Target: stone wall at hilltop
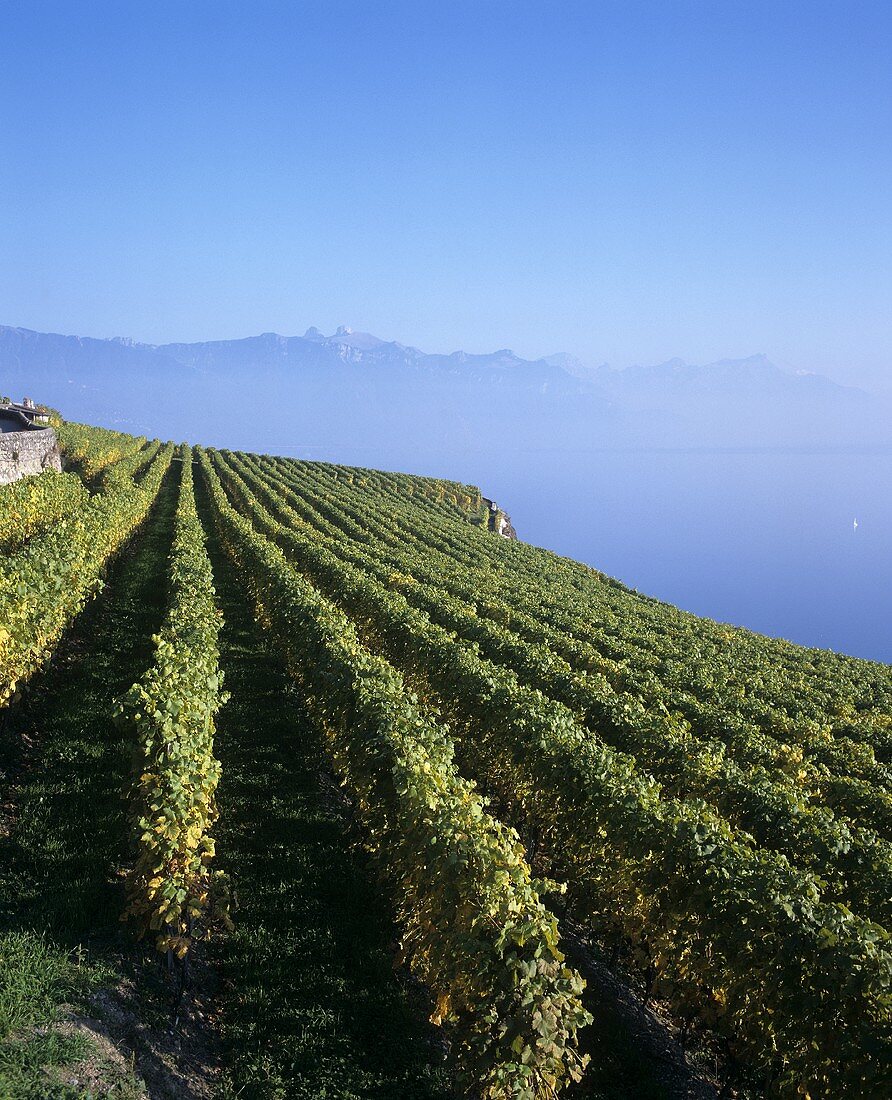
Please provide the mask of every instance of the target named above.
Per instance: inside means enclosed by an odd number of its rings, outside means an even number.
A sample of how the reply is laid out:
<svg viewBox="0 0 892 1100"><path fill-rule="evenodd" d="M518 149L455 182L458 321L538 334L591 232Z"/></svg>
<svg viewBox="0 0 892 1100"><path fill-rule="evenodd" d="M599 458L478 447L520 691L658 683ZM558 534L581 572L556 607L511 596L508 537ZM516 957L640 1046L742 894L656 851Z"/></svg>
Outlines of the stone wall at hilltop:
<svg viewBox="0 0 892 1100"><path fill-rule="evenodd" d="M0 484L7 484L27 475L39 473L47 469L62 470L61 454L55 431L51 428L18 431L0 433Z"/></svg>

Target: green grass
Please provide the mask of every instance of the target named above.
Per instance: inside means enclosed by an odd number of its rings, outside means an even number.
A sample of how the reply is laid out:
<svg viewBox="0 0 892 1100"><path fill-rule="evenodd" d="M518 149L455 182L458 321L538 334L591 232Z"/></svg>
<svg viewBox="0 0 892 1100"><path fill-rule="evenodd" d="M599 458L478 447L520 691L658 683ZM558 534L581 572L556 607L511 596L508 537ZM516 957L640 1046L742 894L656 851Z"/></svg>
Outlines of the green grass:
<svg viewBox="0 0 892 1100"><path fill-rule="evenodd" d="M250 1100L438 1100L451 1094L439 1032L425 1020L431 1009L424 995L394 971L392 949L396 935L367 861L351 842L338 799L323 786L317 739L277 657L269 651L231 568L212 537L210 549L225 621L221 642L225 687L232 697L218 717L217 753L224 767L218 797L222 815L216 829L219 866L231 874L239 902L234 932L221 948L224 989L222 1020L227 1094ZM203 486L197 478L199 507L207 519Z"/></svg>
<svg viewBox="0 0 892 1100"><path fill-rule="evenodd" d="M103 1082L103 1096L128 1100L142 1095L135 1081L118 1065L112 1064L102 1050L83 1032L62 1032L57 1027L62 1004L80 1001L103 980L113 976L105 968L85 962L33 932L5 932L0 939L0 1095L5 1100L91 1100L97 1093L74 1083L80 1066L89 1065L91 1078Z"/></svg>
<svg viewBox="0 0 892 1100"><path fill-rule="evenodd" d="M0 1036L7 1036L51 1019L57 1005L69 997L74 997L88 989L93 975L93 968L81 964L75 957L49 944L42 935L28 931L11 931L2 936L2 963L0 967Z"/></svg>
<svg viewBox="0 0 892 1100"><path fill-rule="evenodd" d="M160 621L164 599L165 562L171 535L173 488L169 477L156 507L140 534L110 568L105 591L85 610L62 641L51 665L33 680L27 692L0 717L0 755L7 827L0 831L0 1098L90 1096L49 1072L97 1052L82 1035L63 1035L53 1026L67 1005L82 1006L89 991L118 980L123 959L134 951L118 920L123 901L115 872L127 856L126 793L130 772L131 746L110 722L112 700L130 685L152 656L151 636ZM124 1095L117 1084L103 1095Z"/></svg>

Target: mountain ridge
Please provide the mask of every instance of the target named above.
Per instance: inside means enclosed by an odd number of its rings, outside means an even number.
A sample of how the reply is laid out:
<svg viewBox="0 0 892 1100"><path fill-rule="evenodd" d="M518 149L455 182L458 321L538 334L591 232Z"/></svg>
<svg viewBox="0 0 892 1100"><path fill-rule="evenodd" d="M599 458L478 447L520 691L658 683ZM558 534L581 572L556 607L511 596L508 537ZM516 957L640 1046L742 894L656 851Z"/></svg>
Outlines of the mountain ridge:
<svg viewBox="0 0 892 1100"><path fill-rule="evenodd" d="M224 445L268 451L274 438L278 447L326 448L361 459L386 447L407 469L426 453L448 456L476 448L589 450L604 447L892 444L892 404L818 374L800 373L773 364L764 353L696 366L679 359L617 370L605 364L591 368L566 352L526 360L507 347L490 352L435 353L342 326L329 336L312 326L300 337L269 332L228 340L148 344L123 336L100 339L0 326L0 392L33 397L59 407L70 418L119 425L138 433L201 438Z"/></svg>
<svg viewBox="0 0 892 1100"><path fill-rule="evenodd" d="M479 353L458 349L451 352L428 352L395 340L385 340L371 333L357 331L343 324L329 337L312 325L300 336L289 336L271 331L244 337L203 341L176 341L157 344L138 340L128 336L94 337L37 331L20 326L0 325L0 341L9 336L60 342L92 350L112 346L154 353L186 365L193 364L197 350L249 348L253 347L288 351L310 345L331 349L351 349L340 358L359 361L369 356L378 360L385 354L397 355L406 362L469 363L480 366L514 364L520 366L543 365L579 380L655 377L680 374L693 375L715 374L720 370L738 372L755 368L790 379L811 378L838 389L867 394L863 389L842 384L826 375L810 371L797 371L777 366L762 352L739 358L728 357L702 364L693 364L678 356L655 364L638 364L616 369L605 363L591 367L569 353L559 352L531 359L517 355L510 347ZM5 346L0 349L0 355L7 350ZM0 358L0 369L6 363Z"/></svg>

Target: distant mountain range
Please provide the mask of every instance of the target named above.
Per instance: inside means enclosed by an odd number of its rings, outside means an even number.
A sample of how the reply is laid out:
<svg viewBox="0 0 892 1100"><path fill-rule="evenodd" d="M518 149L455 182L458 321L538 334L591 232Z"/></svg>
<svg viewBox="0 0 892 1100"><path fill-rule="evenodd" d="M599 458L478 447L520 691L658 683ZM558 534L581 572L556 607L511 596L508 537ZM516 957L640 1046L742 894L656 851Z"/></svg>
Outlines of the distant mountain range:
<svg viewBox="0 0 892 1100"><path fill-rule="evenodd" d="M25 394L60 408L66 416L157 435L259 450L343 457L343 461L403 464L417 454L441 456L468 449L581 450L621 447L863 446L892 444L892 408L868 393L840 385L818 374L799 374L779 368L762 355L695 366L675 358L659 365L616 370L604 366L589 368L565 353L528 361L505 349L486 354L434 354L343 327L329 337L312 327L300 338L269 333L232 341L152 345L121 338L103 339L56 335L0 325L0 392L19 398Z"/></svg>

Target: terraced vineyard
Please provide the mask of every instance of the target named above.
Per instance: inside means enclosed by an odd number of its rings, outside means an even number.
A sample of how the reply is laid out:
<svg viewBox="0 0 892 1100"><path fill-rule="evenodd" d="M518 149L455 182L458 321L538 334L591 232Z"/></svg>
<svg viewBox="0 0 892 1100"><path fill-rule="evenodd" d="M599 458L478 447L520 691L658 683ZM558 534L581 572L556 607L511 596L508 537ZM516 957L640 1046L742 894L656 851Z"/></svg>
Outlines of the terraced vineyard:
<svg viewBox="0 0 892 1100"><path fill-rule="evenodd" d="M587 567L488 531L486 505L475 487L421 477L150 442L80 425L60 429L70 469L0 488L0 694L6 722L0 877L0 1095L75 1095L84 1051L55 1019L126 986L148 1014L188 1016L196 1052L187 1095L338 1097L487 1097L746 1095L875 1098L892 1093L892 668L723 627L640 595ZM690 1054L668 1073L647 1037L609 1001L607 987L650 1002L674 1048L681 1036ZM154 1096L187 1070L172 1054L164 1080L146 1073L148 1041L128 1047ZM112 1094L108 1068L91 1095ZM129 646L112 648L102 633L131 637ZM126 603L142 576L145 598ZM65 691L81 675L91 690ZM123 926L143 937L135 949Z"/></svg>

